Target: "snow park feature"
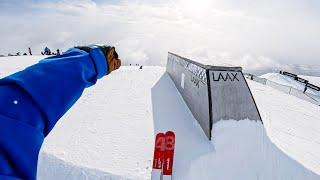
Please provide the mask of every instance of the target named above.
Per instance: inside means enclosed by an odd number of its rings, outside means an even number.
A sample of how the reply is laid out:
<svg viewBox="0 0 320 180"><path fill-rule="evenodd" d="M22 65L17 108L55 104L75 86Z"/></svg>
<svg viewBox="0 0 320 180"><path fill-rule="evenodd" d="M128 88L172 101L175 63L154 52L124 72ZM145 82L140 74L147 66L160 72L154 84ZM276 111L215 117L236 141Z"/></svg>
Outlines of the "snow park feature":
<svg viewBox="0 0 320 180"><path fill-rule="evenodd" d="M302 78L295 74L284 71L280 71L280 74L282 74L286 76L290 77L299 82L305 85L306 88L311 88L311 89L316 91L320 91L320 87L317 86L313 84L309 83L309 81L303 78Z"/></svg>
<svg viewBox="0 0 320 180"><path fill-rule="evenodd" d="M242 67L237 67L215 66L206 65L187 59L172 53L168 53L167 71L196 119L199 123L207 137L211 140L212 126L220 120L230 120L228 119L239 120L248 119L258 121L262 121L257 107L247 83L242 72Z"/></svg>
<svg viewBox="0 0 320 180"><path fill-rule="evenodd" d="M212 126L212 139L209 141L164 67L154 66L144 66L142 70L135 66L124 66L100 81L93 87L84 92L79 100L59 121L46 139L40 151L37 180L151 180L151 175L155 138L156 134L170 130L175 132L176 138L172 178L176 180L271 180L320 180L320 125L319 120L320 114L319 107L311 103L279 91L271 87L252 81L247 81L263 120L263 124L259 121L245 119L240 121L233 120L219 121ZM0 74L1 78L20 70L39 61L43 56L22 56L18 57L2 57L0 63ZM320 77L302 77L319 86Z"/></svg>
<svg viewBox="0 0 320 180"><path fill-rule="evenodd" d="M290 73L291 74L282 75L282 73L278 74L279 73L268 73L263 75L259 77L252 74L246 73L245 74L246 78L251 80L268 86L278 90L296 97L309 102L318 106L320 106L320 94L319 87L315 85L309 83L305 84L297 81L290 77L297 77L297 75ZM306 78L309 78L314 79L309 76Z"/></svg>

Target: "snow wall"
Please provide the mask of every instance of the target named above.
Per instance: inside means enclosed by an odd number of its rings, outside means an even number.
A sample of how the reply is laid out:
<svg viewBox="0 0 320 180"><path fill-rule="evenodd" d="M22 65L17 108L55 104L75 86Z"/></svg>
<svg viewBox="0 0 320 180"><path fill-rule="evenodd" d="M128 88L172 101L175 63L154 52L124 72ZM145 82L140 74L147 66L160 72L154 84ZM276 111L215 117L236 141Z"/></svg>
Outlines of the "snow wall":
<svg viewBox="0 0 320 180"><path fill-rule="evenodd" d="M177 55L169 52L168 55L167 68L167 72L171 78L195 118L199 123L207 137L211 140L213 124L221 120L227 120L231 119L236 120L248 119L258 121L262 121L255 102L242 72L242 67L211 66L202 64Z"/></svg>

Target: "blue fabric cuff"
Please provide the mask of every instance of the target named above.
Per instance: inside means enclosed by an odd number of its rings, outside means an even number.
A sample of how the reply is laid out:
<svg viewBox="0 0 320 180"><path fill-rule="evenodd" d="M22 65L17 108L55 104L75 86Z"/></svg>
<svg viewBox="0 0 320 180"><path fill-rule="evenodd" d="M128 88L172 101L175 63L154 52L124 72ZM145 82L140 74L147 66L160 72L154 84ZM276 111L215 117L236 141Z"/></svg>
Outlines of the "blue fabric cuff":
<svg viewBox="0 0 320 180"><path fill-rule="evenodd" d="M106 75L108 72L108 66L106 58L100 49L101 48L95 47L91 49L89 53L92 58L94 62L97 73L97 78L99 79Z"/></svg>

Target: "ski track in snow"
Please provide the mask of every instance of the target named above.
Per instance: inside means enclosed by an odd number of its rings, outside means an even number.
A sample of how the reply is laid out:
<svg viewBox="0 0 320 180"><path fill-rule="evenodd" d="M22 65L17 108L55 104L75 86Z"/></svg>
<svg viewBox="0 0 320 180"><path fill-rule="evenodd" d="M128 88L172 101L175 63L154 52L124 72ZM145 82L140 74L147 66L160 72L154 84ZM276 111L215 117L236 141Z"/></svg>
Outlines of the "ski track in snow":
<svg viewBox="0 0 320 180"><path fill-rule="evenodd" d="M113 180L132 179L150 179L154 140L155 134L161 131L173 130L176 134L176 145L173 170L175 180L211 179L220 180L237 179L251 180L262 179L320 179L320 112L318 107L310 103L256 82L248 81L264 123L249 120L237 121L231 120L218 122L213 128L213 140L209 142L194 118L176 88L163 67L145 67L141 70L136 67L122 67L101 80L94 86L86 90L71 110L60 120L43 145L39 158L38 175L38 180L65 179L109 179ZM40 57L7 57L0 59L0 77L6 76L38 61Z"/></svg>

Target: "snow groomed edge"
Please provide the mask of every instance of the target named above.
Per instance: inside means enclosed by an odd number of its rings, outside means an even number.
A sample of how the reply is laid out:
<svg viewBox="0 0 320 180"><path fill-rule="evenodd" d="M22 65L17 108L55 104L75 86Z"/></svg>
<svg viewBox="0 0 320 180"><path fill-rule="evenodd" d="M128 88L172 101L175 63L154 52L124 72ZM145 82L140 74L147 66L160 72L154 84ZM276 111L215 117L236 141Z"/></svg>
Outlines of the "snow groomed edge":
<svg viewBox="0 0 320 180"><path fill-rule="evenodd" d="M195 118L197 120L207 137L211 140L213 124L223 120L239 120L248 119L262 122L262 120L254 99L242 72L242 68L240 67L214 66L202 64L169 52L168 57L166 70Z"/></svg>

